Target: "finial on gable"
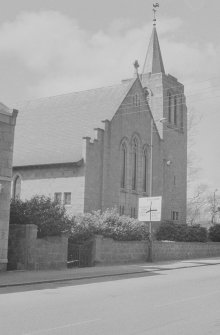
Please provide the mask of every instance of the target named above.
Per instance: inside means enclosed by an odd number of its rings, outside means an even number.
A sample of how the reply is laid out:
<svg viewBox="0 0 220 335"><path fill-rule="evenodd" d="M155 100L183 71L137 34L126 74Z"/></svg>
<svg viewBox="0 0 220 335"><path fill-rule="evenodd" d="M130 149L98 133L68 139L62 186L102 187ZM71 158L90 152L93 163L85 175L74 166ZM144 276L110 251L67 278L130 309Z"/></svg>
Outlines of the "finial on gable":
<svg viewBox="0 0 220 335"><path fill-rule="evenodd" d="M138 60L134 60L136 61L133 63L135 70L135 75L138 77L139 76L138 69L140 66Z"/></svg>
<svg viewBox="0 0 220 335"><path fill-rule="evenodd" d="M156 13L159 7L159 3L157 2L153 4L153 10L152 8L153 14L153 25L156 26Z"/></svg>

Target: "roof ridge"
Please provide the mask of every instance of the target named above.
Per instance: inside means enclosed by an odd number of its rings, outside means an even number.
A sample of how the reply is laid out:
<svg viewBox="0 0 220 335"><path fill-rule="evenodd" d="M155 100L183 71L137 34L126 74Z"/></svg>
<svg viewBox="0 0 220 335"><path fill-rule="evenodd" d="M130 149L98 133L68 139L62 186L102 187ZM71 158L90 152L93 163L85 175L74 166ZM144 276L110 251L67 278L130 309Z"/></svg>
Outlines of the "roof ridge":
<svg viewBox="0 0 220 335"><path fill-rule="evenodd" d="M103 89L111 88L124 85L125 87L125 85L129 86L133 81L128 81L130 82L122 82L117 84L106 86L105 86L89 89L77 91L74 91L66 93L63 93L55 95L43 97L33 99L25 100L20 100L19 102L15 102L15 105L21 103L27 103L44 100L49 99L47 100L54 98L63 96L67 96L73 94L78 94L83 92L87 92L96 91Z"/></svg>

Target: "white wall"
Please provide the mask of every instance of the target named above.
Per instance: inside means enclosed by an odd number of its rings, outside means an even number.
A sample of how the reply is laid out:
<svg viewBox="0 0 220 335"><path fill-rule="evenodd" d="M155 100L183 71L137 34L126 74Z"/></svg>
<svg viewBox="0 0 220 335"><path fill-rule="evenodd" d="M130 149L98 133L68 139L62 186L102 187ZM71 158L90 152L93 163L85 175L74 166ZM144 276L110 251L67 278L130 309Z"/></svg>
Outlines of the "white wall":
<svg viewBox="0 0 220 335"><path fill-rule="evenodd" d="M60 178L55 178L24 180L21 181L21 196L20 196L22 200L27 200L36 195L42 195L49 196L54 200L54 193L58 192L62 192L62 198L64 192L71 192L71 205L66 205L67 212L71 214L83 213L84 207L84 188L85 180L84 176L76 176L78 177Z"/></svg>

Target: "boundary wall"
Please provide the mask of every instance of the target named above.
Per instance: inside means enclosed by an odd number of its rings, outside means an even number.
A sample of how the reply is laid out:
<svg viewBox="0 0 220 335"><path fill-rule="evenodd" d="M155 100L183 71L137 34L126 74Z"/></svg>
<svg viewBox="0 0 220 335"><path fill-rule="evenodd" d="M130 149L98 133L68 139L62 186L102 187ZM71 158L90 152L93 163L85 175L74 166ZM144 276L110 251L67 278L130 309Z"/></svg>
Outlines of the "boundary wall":
<svg viewBox="0 0 220 335"><path fill-rule="evenodd" d="M58 269L67 268L67 260L68 238L65 236L50 236L43 238L37 238L37 225L15 225L9 225L9 235L8 258L8 270L35 270Z"/></svg>
<svg viewBox="0 0 220 335"><path fill-rule="evenodd" d="M102 236L95 236L93 250L93 265L100 265L121 264L130 263L147 262L149 259L149 243L146 241L116 241L110 238L105 238ZM153 241L153 262L179 260L214 257L220 257L220 243L216 242L201 243L195 242L184 242L162 241Z"/></svg>

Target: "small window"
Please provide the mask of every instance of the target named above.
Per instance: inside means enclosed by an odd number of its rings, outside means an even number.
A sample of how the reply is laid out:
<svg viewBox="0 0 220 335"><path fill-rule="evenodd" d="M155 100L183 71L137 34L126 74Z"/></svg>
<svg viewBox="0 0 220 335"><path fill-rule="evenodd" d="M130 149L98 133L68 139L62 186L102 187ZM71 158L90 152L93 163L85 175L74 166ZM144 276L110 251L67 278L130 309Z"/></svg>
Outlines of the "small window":
<svg viewBox="0 0 220 335"><path fill-rule="evenodd" d="M135 94L133 97L133 104L136 106L140 106L140 99L138 94Z"/></svg>
<svg viewBox="0 0 220 335"><path fill-rule="evenodd" d="M71 193L69 192L65 192L64 195L64 205L71 205Z"/></svg>
<svg viewBox="0 0 220 335"><path fill-rule="evenodd" d="M61 203L62 197L62 193L61 192L58 192L54 193L54 201L58 203Z"/></svg>
<svg viewBox="0 0 220 335"><path fill-rule="evenodd" d="M171 219L174 221L178 221L179 219L179 212L173 211L171 213Z"/></svg>

